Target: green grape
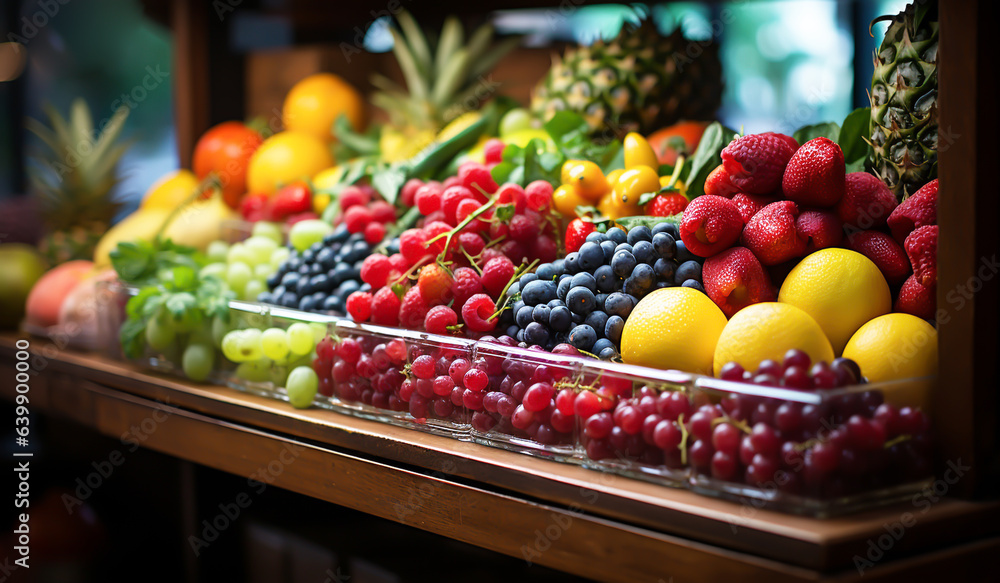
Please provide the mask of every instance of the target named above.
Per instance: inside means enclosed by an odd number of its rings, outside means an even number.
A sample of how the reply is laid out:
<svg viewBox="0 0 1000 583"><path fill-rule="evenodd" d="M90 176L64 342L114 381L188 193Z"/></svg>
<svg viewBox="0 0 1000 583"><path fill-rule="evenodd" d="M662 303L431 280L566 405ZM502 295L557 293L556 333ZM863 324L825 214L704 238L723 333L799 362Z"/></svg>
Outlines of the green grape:
<svg viewBox="0 0 1000 583"><path fill-rule="evenodd" d="M210 263L221 262L226 262L229 249L229 245L223 241L212 241L209 245L206 251L206 258Z"/></svg>
<svg viewBox="0 0 1000 583"><path fill-rule="evenodd" d="M201 277L211 276L215 276L225 281L226 276L227 266L223 258L223 262L215 262L204 266L199 273Z"/></svg>
<svg viewBox="0 0 1000 583"><path fill-rule="evenodd" d="M273 251L270 260L271 269L276 271L288 258L291 252L288 247L279 247Z"/></svg>
<svg viewBox="0 0 1000 583"><path fill-rule="evenodd" d="M332 232L333 228L330 224L318 219L301 221L293 225L289 234L289 240L298 251L303 251L313 244L322 240L324 236Z"/></svg>
<svg viewBox="0 0 1000 583"><path fill-rule="evenodd" d="M284 387L290 370L286 365L281 365L277 366L273 366L268 372L268 380L276 387Z"/></svg>
<svg viewBox="0 0 1000 583"><path fill-rule="evenodd" d="M295 408L308 408L311 404L317 392L319 380L317 375L311 367L305 366L301 366L292 370L287 379L285 386L290 402Z"/></svg>
<svg viewBox="0 0 1000 583"><path fill-rule="evenodd" d="M190 333L187 339L187 344L202 344L210 347L213 343L211 325L204 325L197 328Z"/></svg>
<svg viewBox="0 0 1000 583"><path fill-rule="evenodd" d="M228 267L226 276L226 280L230 288L239 295L242 295L243 291L246 287L248 282L252 280L253 276L253 272L247 263L240 262L232 262Z"/></svg>
<svg viewBox="0 0 1000 583"><path fill-rule="evenodd" d="M251 328L239 331L238 341L239 343L239 350L241 357L241 362L260 359L263 355L261 344L261 330L254 328Z"/></svg>
<svg viewBox="0 0 1000 583"><path fill-rule="evenodd" d="M310 327L313 333L313 343L314 347L324 338L330 333L326 324L318 323L309 323Z"/></svg>
<svg viewBox="0 0 1000 583"><path fill-rule="evenodd" d="M270 260L271 254L278 246L272 239L261 236L253 236L243 242L245 248L253 258L251 265L269 264Z"/></svg>
<svg viewBox="0 0 1000 583"><path fill-rule="evenodd" d="M244 301L256 301L260 293L266 291L266 285L261 281L257 279L253 279L247 283L241 296Z"/></svg>
<svg viewBox="0 0 1000 583"><path fill-rule="evenodd" d="M225 358L232 362L243 362L245 361L240 350L240 330L232 330L225 334L221 343L221 349Z"/></svg>
<svg viewBox="0 0 1000 583"><path fill-rule="evenodd" d="M269 262L265 262L257 265L253 268L254 273L253 275L254 279L261 281L265 281L271 274L275 272L275 269L271 266Z"/></svg>
<svg viewBox="0 0 1000 583"><path fill-rule="evenodd" d="M283 243L284 237L281 224L272 222L260 221L254 224L252 231L253 236L265 237L274 241L277 245L281 245Z"/></svg>
<svg viewBox="0 0 1000 583"><path fill-rule="evenodd" d="M268 358L277 361L284 359L289 353L288 339L285 331L279 328L269 328L262 333L261 338L261 342L263 354Z"/></svg>
<svg viewBox="0 0 1000 583"><path fill-rule="evenodd" d="M309 324L298 322L290 326L287 331L288 344L291 352L300 355L304 355L310 353L314 346L314 334L312 329Z"/></svg>
<svg viewBox="0 0 1000 583"><path fill-rule="evenodd" d="M192 380L198 382L202 382L206 380L214 367L215 352L211 346L199 343L193 343L188 345L183 354L182 361L182 369L187 377Z"/></svg>
<svg viewBox="0 0 1000 583"><path fill-rule="evenodd" d="M237 377L252 382L265 382L269 380L272 367L271 361L262 358L261 360L251 361L240 363L236 368L235 373Z"/></svg>
<svg viewBox="0 0 1000 583"><path fill-rule="evenodd" d="M168 318L175 332L190 332L198 328L202 323L204 318L200 309L194 308L184 311L180 318Z"/></svg>
<svg viewBox="0 0 1000 583"><path fill-rule="evenodd" d="M213 318L211 329L211 335L214 346L221 348L222 342L225 335L234 329L234 327L231 323L227 323L222 317L218 316Z"/></svg>
<svg viewBox="0 0 1000 583"><path fill-rule="evenodd" d="M155 351L162 351L168 348L174 342L176 335L174 331L168 326L166 326L159 318L153 318L147 323L145 331L145 336L147 344Z"/></svg>
<svg viewBox="0 0 1000 583"><path fill-rule="evenodd" d="M533 118L530 112L523 108L514 108L507 112L501 119L499 127L499 132L501 137L505 136L514 132L525 129L530 129L532 127Z"/></svg>
<svg viewBox="0 0 1000 583"><path fill-rule="evenodd" d="M253 256L243 243L237 243L231 246L227 254L227 262L231 264L239 262L249 265L253 263Z"/></svg>

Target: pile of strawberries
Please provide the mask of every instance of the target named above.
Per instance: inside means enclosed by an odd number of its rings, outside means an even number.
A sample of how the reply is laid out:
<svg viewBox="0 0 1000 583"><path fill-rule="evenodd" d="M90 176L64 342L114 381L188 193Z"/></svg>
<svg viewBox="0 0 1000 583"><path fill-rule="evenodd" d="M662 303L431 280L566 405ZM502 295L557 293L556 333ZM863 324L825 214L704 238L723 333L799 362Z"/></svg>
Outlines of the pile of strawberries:
<svg viewBox="0 0 1000 583"><path fill-rule="evenodd" d="M265 221L276 222L282 222L290 225L300 221L320 218L313 210L313 194L309 185L304 181L294 181L282 187L273 196L266 194L249 194L240 201L239 212L243 219L249 222Z"/></svg>
<svg viewBox="0 0 1000 583"><path fill-rule="evenodd" d="M750 304L775 300L777 285L799 259L817 250L830 247L846 247L864 255L875 263L893 288L898 290L895 310L927 318L933 317L936 280L936 217L937 179L898 205L894 196L878 178L865 172L846 173L843 153L837 143L820 136L800 146L792 136L770 132L737 137L722 152L722 163L709 174L704 187L705 194L692 200L685 210L680 227L681 239L692 253L706 258L703 270L704 290L728 317Z"/></svg>
<svg viewBox="0 0 1000 583"><path fill-rule="evenodd" d="M398 249L368 256L362 264L360 277L372 289L353 293L347 298L346 309L355 321L397 326L440 334L454 333L463 327L474 334L494 330L498 322L497 303L517 272L516 266L535 261L550 262L558 257L557 229L559 224L550 210L552 186L541 179L523 187L512 183L496 185L486 164L468 162L460 166L457 175L441 182L412 179L400 191L404 206L416 206L422 216L419 226L402 232L398 239Z"/></svg>

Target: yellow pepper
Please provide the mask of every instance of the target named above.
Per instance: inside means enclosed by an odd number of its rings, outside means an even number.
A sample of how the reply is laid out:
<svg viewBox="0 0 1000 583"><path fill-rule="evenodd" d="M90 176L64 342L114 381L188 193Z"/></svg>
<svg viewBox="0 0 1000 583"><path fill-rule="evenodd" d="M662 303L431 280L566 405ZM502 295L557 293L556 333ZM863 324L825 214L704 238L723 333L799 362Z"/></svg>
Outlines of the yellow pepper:
<svg viewBox="0 0 1000 583"><path fill-rule="evenodd" d="M608 182L599 166L593 162L587 161L579 161L576 165L572 166L569 171L569 180L564 184L572 184L581 196L590 203L594 203L598 201L600 197L610 189Z"/></svg>
<svg viewBox="0 0 1000 583"><path fill-rule="evenodd" d="M580 205L585 205L589 202L583 198L575 187L571 184L564 184L556 188L552 196L553 206L558 212L567 217L576 218L576 207Z"/></svg>
<svg viewBox="0 0 1000 583"><path fill-rule="evenodd" d="M616 196L616 203L631 211L637 211L630 214L641 214L641 207L639 203L639 198L643 193L654 192L660 190L660 181L657 172L648 166L638 166L628 169L622 173L615 184L614 189ZM630 216L628 213L621 216Z"/></svg>
<svg viewBox="0 0 1000 583"><path fill-rule="evenodd" d="M630 169L639 166L646 166L655 170L659 168L659 164L658 159L653 149L645 138L636 132L631 132L625 136L623 145L624 149L624 154L625 168Z"/></svg>

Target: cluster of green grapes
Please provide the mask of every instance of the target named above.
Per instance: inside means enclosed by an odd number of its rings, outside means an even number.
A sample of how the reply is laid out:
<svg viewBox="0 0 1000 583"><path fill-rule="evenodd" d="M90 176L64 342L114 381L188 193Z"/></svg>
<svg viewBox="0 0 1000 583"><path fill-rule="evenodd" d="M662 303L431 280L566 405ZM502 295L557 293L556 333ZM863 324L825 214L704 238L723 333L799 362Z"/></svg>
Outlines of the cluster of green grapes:
<svg viewBox="0 0 1000 583"><path fill-rule="evenodd" d="M161 355L166 361L174 363L180 361L182 370L186 377L197 382L204 382L215 368L217 351L226 335L238 322L226 323L221 317L203 318L197 310L188 310L180 321L167 317L155 316L146 322L144 334L147 345Z"/></svg>
<svg viewBox="0 0 1000 583"><path fill-rule="evenodd" d="M265 329L251 328L230 331L222 337L221 348L226 359L238 364L235 374L241 379L252 382L271 382L276 386L285 386L291 405L300 408L309 407L318 390L319 379L311 365L317 341L327 334L325 325L298 322L289 326L287 330L275 327Z"/></svg>
<svg viewBox="0 0 1000 583"><path fill-rule="evenodd" d="M242 300L255 301L260 293L267 290L266 280L289 257L290 249L282 245L283 237L281 226L277 223L257 222L254 226L250 237L243 241L230 245L222 241L215 241L210 244L206 252L208 263L201 271L201 275L216 275Z"/></svg>

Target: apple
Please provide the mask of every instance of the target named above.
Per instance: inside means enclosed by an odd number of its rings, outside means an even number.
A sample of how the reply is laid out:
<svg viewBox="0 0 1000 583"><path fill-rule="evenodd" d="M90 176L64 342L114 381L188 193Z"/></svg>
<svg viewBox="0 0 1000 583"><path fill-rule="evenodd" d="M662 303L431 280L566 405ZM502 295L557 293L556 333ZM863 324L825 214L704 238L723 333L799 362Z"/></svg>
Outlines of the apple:
<svg viewBox="0 0 1000 583"><path fill-rule="evenodd" d="M28 296L26 304L26 322L41 327L55 326L59 320L59 315L65 300L75 287L92 275L94 271L94 263L86 260L77 260L64 263L45 273L37 282Z"/></svg>
<svg viewBox="0 0 1000 583"><path fill-rule="evenodd" d="M46 264L35 248L28 245L18 243L0 244L0 271L3 275L3 283L0 287L0 329L16 328L24 315L25 309L25 302L33 286L45 272Z"/></svg>

